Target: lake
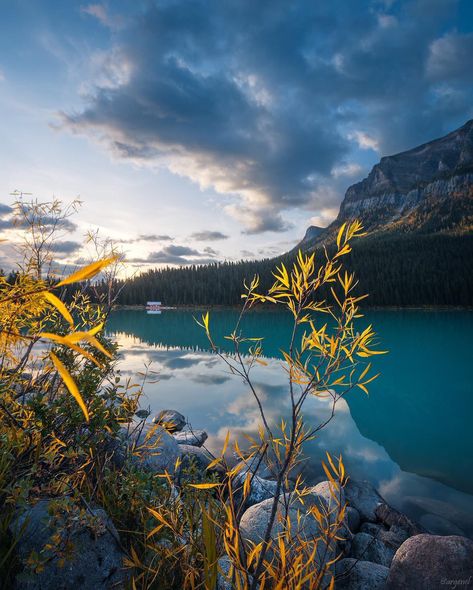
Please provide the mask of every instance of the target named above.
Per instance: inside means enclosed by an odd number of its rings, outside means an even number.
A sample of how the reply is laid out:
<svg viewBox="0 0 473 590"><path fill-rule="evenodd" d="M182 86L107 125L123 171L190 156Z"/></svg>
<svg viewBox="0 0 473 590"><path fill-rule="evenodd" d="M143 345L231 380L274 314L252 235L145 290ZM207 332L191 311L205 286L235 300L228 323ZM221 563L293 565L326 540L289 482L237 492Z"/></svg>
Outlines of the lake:
<svg viewBox="0 0 473 590"><path fill-rule="evenodd" d="M360 323L360 328L371 322L379 335L380 347L389 351L388 355L373 357L374 369L382 375L371 384L369 397L358 389L339 402L335 418L316 440L309 442L304 449L308 458L305 470L306 480L310 483L324 479L319 463L327 450L336 455L342 453L348 473L355 479L367 479L374 483L388 502L436 533L457 533L473 537L473 441L472 432L473 404L472 355L473 311L409 310L377 310L366 312ZM187 416L193 428L204 428L210 436L205 446L217 453L229 428L235 436L255 433L260 420L253 397L238 377L230 374L221 360L211 352L202 329L196 323L193 316L200 316L201 311L165 310L160 314L151 315L139 310L120 310L112 313L108 327L109 333L119 343L122 375L127 376L141 371L150 363L158 381L146 385L142 407L149 405L153 414L164 408L176 409ZM278 422L288 411L286 376L282 368L280 348L286 348L291 328L291 316L283 312L264 310L249 314L242 326L247 336L262 336L266 366L257 366L252 377L273 422ZM238 314L236 309L210 311L211 329L217 344L230 351L231 343L222 338L233 330ZM312 397L304 408L307 422L317 425L329 414L328 401Z"/></svg>

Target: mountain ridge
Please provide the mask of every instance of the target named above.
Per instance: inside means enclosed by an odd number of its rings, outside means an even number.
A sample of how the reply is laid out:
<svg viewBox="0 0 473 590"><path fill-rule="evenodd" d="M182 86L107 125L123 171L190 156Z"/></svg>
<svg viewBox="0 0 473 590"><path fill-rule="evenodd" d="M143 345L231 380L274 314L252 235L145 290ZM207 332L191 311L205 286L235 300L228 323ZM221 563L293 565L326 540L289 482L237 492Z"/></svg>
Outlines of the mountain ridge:
<svg viewBox="0 0 473 590"><path fill-rule="evenodd" d="M397 154L382 157L372 169L366 178L352 185L347 189L336 220L316 236L307 241L307 234L297 247L310 248L332 240L341 224L355 218L360 219L369 234L418 232L423 233L470 233L473 228L473 119L444 136Z"/></svg>

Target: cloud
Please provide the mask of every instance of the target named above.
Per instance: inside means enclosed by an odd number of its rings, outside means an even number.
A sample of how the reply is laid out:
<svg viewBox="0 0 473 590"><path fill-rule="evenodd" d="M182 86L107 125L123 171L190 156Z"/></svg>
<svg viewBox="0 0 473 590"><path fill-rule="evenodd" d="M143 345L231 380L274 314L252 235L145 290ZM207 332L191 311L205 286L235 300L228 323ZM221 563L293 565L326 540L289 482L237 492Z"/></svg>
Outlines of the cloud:
<svg viewBox="0 0 473 590"><path fill-rule="evenodd" d="M12 213L13 211L12 207L2 203L0 203L0 217L3 217Z"/></svg>
<svg viewBox="0 0 473 590"><path fill-rule="evenodd" d="M143 241L148 242L154 242L173 241L174 238L168 235L146 234L141 234L135 238L128 238L113 240L118 243L129 244L135 243Z"/></svg>
<svg viewBox="0 0 473 590"><path fill-rule="evenodd" d="M218 231L203 230L205 231L196 232L191 234L191 238L197 241L213 241L224 240L229 238L229 236Z"/></svg>
<svg viewBox="0 0 473 590"><path fill-rule="evenodd" d="M338 205L352 177L339 172L348 165L366 170L366 149L385 155L407 149L451 130L473 115L472 31L459 33L456 29L457 0L400 0L396 2L358 1L354 7L341 0L328 3L304 0L288 8L287 2L276 0L270 3L204 1L158 0L145 6L114 35L104 69L127 73L107 84L108 74L89 83L90 91L81 109L62 113L62 127L94 138L119 158L142 165L161 166L226 196L224 210L243 224L245 233L283 232L290 228L285 212L302 207L316 214ZM107 13L101 4L92 4L84 10L105 23Z"/></svg>
<svg viewBox="0 0 473 590"><path fill-rule="evenodd" d="M207 264L215 261L215 256L217 256L218 252L209 247L205 248L202 252L187 246L177 245L172 244L164 247L160 250L149 253L147 257L143 258L134 258L128 259L128 262L134 263L157 264L185 265L196 264Z"/></svg>
<svg viewBox="0 0 473 590"><path fill-rule="evenodd" d="M78 242L74 241L70 241L64 240L66 241L55 241L51 244L50 251L63 254L71 254L75 252L80 249L82 245Z"/></svg>

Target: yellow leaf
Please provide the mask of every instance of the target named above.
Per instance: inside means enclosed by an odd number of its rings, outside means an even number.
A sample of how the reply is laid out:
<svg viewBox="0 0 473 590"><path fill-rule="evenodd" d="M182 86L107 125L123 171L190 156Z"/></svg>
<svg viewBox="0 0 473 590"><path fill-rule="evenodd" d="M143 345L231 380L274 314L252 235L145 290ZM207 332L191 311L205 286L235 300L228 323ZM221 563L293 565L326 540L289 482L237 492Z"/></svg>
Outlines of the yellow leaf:
<svg viewBox="0 0 473 590"><path fill-rule="evenodd" d="M343 223L339 230L337 237L337 248L340 248L340 245L343 233L346 227L346 223L347 222Z"/></svg>
<svg viewBox="0 0 473 590"><path fill-rule="evenodd" d="M89 422L89 414L86 406L81 395L80 394L77 386L66 368L61 361L57 358L55 354L51 352L49 355L55 367L65 384L67 388L71 394L75 399L79 405L84 414L86 421Z"/></svg>
<svg viewBox="0 0 473 590"><path fill-rule="evenodd" d="M50 304L54 306L69 323L72 326L74 322L72 317L70 313L62 301L56 296L50 292L46 291L41 294Z"/></svg>
<svg viewBox="0 0 473 590"><path fill-rule="evenodd" d="M65 285L90 279L97 275L99 272L112 263L117 261L120 257L117 255L95 262L75 272L65 279L59 282L56 286L57 287Z"/></svg>
<svg viewBox="0 0 473 590"><path fill-rule="evenodd" d="M198 489L211 489L217 487L221 485L220 483L204 483L200 484L187 484L191 487Z"/></svg>

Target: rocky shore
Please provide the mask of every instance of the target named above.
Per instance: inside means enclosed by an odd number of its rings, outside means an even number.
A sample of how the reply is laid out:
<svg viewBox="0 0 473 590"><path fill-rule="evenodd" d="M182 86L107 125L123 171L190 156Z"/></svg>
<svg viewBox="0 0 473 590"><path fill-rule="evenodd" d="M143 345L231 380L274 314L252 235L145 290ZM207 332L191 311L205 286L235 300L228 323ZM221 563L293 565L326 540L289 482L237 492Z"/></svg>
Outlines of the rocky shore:
<svg viewBox="0 0 473 590"><path fill-rule="evenodd" d="M336 590L431 590L449 588L473 589L473 541L460 535L439 536L433 534L390 506L369 482L349 480L342 492L347 508L341 538L335 547L328 547L334 557L341 555L335 565ZM88 508L88 519L78 519L69 531L73 553L62 564L56 555L48 560L41 571L32 576L27 573L27 564L32 556L42 551L54 533L50 516L55 500L46 498L20 512L10 525L10 530L18 539L15 549L18 562L25 567L16 576L16 588L30 590L65 590L70 588L102 590L127 587L127 573L122 566L125 555L116 529L104 510L96 505ZM154 420L160 423L151 436L158 438L160 453L143 451L137 458L141 468L159 473L166 470L173 475L178 487L180 474L175 470L176 460L182 467L191 464L204 472L214 457L204 448L207 432L188 428L183 415L173 410L164 410ZM243 540L260 542L266 528L276 485L262 463L256 471L250 464L240 472L235 482L237 488L249 468L254 475L240 525ZM307 510L311 505L328 507L333 500L328 480L312 486L302 508L294 498L291 510L296 514L298 508L307 515L296 523L294 532L308 537L320 534L318 522ZM119 465L130 443L140 446L149 434L151 423L138 430L124 428L118 439L112 441L115 459ZM220 557L217 590L232 590L224 575L231 565L226 557ZM279 533L276 523L272 534Z"/></svg>

